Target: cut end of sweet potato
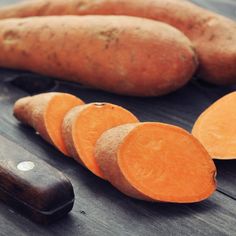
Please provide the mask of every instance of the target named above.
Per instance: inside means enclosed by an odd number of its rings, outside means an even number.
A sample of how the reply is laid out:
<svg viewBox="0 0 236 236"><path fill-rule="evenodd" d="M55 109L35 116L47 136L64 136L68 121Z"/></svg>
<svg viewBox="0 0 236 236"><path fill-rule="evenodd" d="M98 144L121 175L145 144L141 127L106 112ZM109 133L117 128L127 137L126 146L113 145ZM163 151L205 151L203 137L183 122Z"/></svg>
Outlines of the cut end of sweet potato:
<svg viewBox="0 0 236 236"><path fill-rule="evenodd" d="M213 159L220 159L224 160L231 159L236 159L236 127L235 123L236 119L236 91L225 96L217 101L203 112L196 121L192 130L192 134L200 141L207 150Z"/></svg>
<svg viewBox="0 0 236 236"><path fill-rule="evenodd" d="M104 175L101 170L98 166L95 159L94 154L94 150L96 142L103 132L109 129L122 124L138 122L138 119L130 112L123 108L119 106L107 103L94 103L90 104L79 106L71 110L65 117L63 127L63 131L64 139L67 145L67 149L74 158L86 167L93 173L99 177L104 178Z"/></svg>
<svg viewBox="0 0 236 236"><path fill-rule="evenodd" d="M16 102L14 105L13 111L13 115L19 120L23 123L25 124L32 125L30 124L31 120L30 116L31 112L31 108L29 104L31 100L32 97L28 96L30 97L25 97L18 100Z"/></svg>
<svg viewBox="0 0 236 236"><path fill-rule="evenodd" d="M44 114L44 117L47 130L50 137L54 145L63 153L68 156L69 154L66 148L66 146L62 136L62 126L63 120L67 112L73 108L73 107L84 104L84 102L78 98L70 94L58 93L51 100Z"/></svg>
<svg viewBox="0 0 236 236"><path fill-rule="evenodd" d="M216 168L210 156L201 144L192 135L180 128L169 125L158 123L141 123L129 129L123 125L105 132L98 141L96 149L96 158L97 162L109 181L116 187L124 193L132 197L144 200L169 202L186 203L198 202L207 198L215 191L216 187L215 174L216 176ZM108 150L108 145L105 143L109 143L110 149Z"/></svg>

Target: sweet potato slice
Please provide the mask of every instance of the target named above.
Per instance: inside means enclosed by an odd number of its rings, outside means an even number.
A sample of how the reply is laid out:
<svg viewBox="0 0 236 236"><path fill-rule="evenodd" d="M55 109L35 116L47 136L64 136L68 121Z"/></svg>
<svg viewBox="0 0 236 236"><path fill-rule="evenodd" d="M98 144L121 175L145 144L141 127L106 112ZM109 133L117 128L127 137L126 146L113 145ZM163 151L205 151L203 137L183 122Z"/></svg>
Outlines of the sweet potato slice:
<svg viewBox="0 0 236 236"><path fill-rule="evenodd" d="M68 152L80 163L86 167L92 172L99 177L104 178L103 174L99 168L95 160L94 153L94 148L97 140L103 132L109 129L122 124L129 123L135 123L139 121L132 113L121 107L113 104L105 103L91 103L93 104L81 105L76 107L69 111L64 120L62 128L63 132L63 136L67 147Z"/></svg>
<svg viewBox="0 0 236 236"><path fill-rule="evenodd" d="M196 121L192 130L192 134L203 144L213 159L236 159L236 128L235 124L236 118L236 91L225 96L217 101L203 112Z"/></svg>
<svg viewBox="0 0 236 236"><path fill-rule="evenodd" d="M114 186L127 195L142 200L184 203L198 202L210 196L214 191L216 187L215 177L216 171L215 165L207 152L197 139L183 129L170 125L159 123L139 123L137 124L130 124L118 126L103 133L97 142L96 146L95 157L98 164L105 176Z"/></svg>
<svg viewBox="0 0 236 236"><path fill-rule="evenodd" d="M62 124L65 114L72 108L78 105L84 104L84 102L78 98L72 95L63 93L51 92L53 93L45 93L37 95L31 97L27 97L20 99L15 103L14 108L14 114L16 118L22 122L31 126L47 141L54 145L56 147L63 153L66 155L68 155L62 136L61 129Z"/></svg>

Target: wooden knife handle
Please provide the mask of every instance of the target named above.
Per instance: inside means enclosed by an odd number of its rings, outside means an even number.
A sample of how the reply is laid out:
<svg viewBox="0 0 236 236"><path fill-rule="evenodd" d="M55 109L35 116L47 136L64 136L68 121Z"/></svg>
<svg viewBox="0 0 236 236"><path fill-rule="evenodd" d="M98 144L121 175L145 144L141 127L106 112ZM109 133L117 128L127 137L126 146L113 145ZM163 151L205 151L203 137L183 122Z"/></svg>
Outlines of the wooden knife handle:
<svg viewBox="0 0 236 236"><path fill-rule="evenodd" d="M68 179L60 172L53 167L49 165L44 161L2 136L0 136L0 198L9 205L15 208L34 221L45 224L50 223L65 215L73 208L74 200L74 193L72 185Z"/></svg>

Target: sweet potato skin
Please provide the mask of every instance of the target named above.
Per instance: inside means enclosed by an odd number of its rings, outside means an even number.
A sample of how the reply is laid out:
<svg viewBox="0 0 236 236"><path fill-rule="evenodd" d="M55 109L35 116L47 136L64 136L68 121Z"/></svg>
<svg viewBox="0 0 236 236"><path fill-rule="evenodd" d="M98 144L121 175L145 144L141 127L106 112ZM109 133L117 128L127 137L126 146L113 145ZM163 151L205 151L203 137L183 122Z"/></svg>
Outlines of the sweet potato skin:
<svg viewBox="0 0 236 236"><path fill-rule="evenodd" d="M86 104L84 105L78 106L69 111L64 118L63 124L62 127L62 133L64 141L66 145L68 151L71 157L72 157L82 165L85 166L83 162L78 154L76 150L76 146L74 142L73 135L72 131L74 122L79 114L90 105Z"/></svg>
<svg viewBox="0 0 236 236"><path fill-rule="evenodd" d="M163 23L140 18L124 16L63 16L61 17L41 17L4 20L0 22L0 66L10 68L28 70L46 75L77 82L96 88L120 94L140 96L155 96L169 93L181 87L189 81L194 73L198 64L196 56L191 43L183 34L174 28Z"/></svg>
<svg viewBox="0 0 236 236"><path fill-rule="evenodd" d="M49 135L45 124L44 119L44 113L48 103L57 93L56 92L53 92L49 93L36 95L32 97L25 97L21 99L17 100L18 101L14 104L13 113L16 118L25 124L26 124L34 128L45 140L53 145L53 141L51 139Z"/></svg>
<svg viewBox="0 0 236 236"><path fill-rule="evenodd" d="M97 1L85 0L37 0L0 9L0 18L19 17L42 15L85 15L89 14L114 15L126 15L143 17L165 22L177 28L186 34L193 42L199 56L200 61L199 76L205 80L217 84L236 84L236 72L235 68L236 60L236 23L229 19L204 9L194 4L184 0L134 0L101 0Z"/></svg>

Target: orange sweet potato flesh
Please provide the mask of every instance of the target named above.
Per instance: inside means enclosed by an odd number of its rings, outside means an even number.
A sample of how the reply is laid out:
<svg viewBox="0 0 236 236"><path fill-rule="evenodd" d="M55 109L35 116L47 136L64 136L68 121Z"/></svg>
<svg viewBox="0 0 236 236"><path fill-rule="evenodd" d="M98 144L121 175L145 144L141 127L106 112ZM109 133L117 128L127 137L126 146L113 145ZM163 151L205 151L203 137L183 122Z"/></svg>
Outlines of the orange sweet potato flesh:
<svg viewBox="0 0 236 236"><path fill-rule="evenodd" d="M67 112L72 108L78 105L84 104L84 102L78 98L72 95L63 93L52 92L50 93L45 93L37 95L31 97L27 97L20 99L15 103L14 108L14 114L17 119L22 122L33 127L45 140L57 147L60 151L66 155L68 154L62 135L61 128L64 117Z"/></svg>
<svg viewBox="0 0 236 236"><path fill-rule="evenodd" d="M0 21L0 66L10 68L27 70L62 79L81 83L91 87L100 89L120 94L140 96L156 96L169 93L181 87L189 81L194 73L198 65L197 59L191 43L187 37L179 31L171 26L155 21L135 17L123 16L67 16L55 17L39 17L19 19L9 19Z"/></svg>
<svg viewBox="0 0 236 236"><path fill-rule="evenodd" d="M224 160L231 159L236 159L236 128L235 124L236 118L236 91L225 96L217 101L209 107L199 116L194 125L192 130L192 134L202 143L213 159L220 159Z"/></svg>
<svg viewBox="0 0 236 236"><path fill-rule="evenodd" d="M143 17L165 22L177 28L183 32L193 41L200 59L200 63L199 76L208 81L217 84L236 84L236 71L235 67L236 61L236 25L234 21L204 9L194 4L184 0L95 0L39 0L37 1L31 1L22 4L18 4L0 9L0 18L19 17L42 15L85 15L89 14L116 15L126 15Z"/></svg>
<svg viewBox="0 0 236 236"><path fill-rule="evenodd" d="M95 157L98 164L105 176L113 185L126 195L143 200L182 203L187 203L198 202L207 198L215 191L216 187L215 177L216 171L215 165L207 152L197 139L183 129L170 125L159 123L140 123L138 124L130 124L118 126L103 133L96 144Z"/></svg>
<svg viewBox="0 0 236 236"><path fill-rule="evenodd" d="M121 107L113 104L105 103L90 103L92 104L82 105L78 106L69 111L64 119L63 126L62 125L63 135L67 149L72 156L81 164L88 168L91 172L100 177L104 179L104 176L97 164L95 160L94 153L94 149L96 142L103 132L109 129L122 124L131 123L137 123L138 120L132 113Z"/></svg>

